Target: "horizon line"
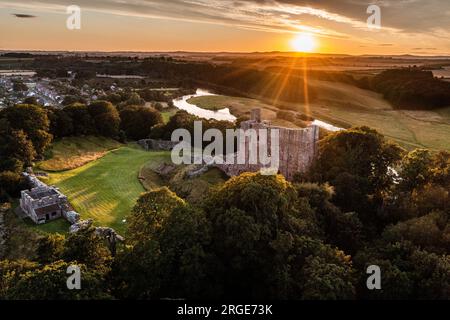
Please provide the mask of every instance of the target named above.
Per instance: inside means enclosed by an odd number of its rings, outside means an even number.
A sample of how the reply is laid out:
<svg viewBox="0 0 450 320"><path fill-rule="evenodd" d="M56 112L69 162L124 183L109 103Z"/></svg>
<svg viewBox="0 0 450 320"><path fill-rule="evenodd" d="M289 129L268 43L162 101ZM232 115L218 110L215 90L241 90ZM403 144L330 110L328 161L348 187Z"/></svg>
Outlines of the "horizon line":
<svg viewBox="0 0 450 320"><path fill-rule="evenodd" d="M228 54L232 55L271 54L312 55L341 56L359 57L370 56L377 56L384 57L382 56L395 57L407 56L418 57L441 57L450 58L450 53L436 54L407 53L387 54L372 54L368 53L362 54L338 53L303 52L289 51L247 51L249 52L241 51L200 51L178 50L159 50L153 51L131 50L116 50L112 51L106 50L69 50L65 49L59 50L35 49L0 49L0 52L30 52L28 53L36 52L59 53L136 53L145 54L143 53L152 54L179 54L183 53L188 54Z"/></svg>

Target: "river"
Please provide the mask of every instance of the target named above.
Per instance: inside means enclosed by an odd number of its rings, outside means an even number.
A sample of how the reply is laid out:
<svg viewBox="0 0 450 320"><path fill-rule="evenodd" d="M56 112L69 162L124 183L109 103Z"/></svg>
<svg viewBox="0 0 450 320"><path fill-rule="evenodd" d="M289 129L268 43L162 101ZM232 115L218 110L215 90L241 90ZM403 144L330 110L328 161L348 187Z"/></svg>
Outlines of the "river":
<svg viewBox="0 0 450 320"><path fill-rule="evenodd" d="M187 111L189 113L202 118L208 119L212 119L229 121L234 122L237 118L231 114L228 108L224 108L216 111L204 109L192 104L191 104L186 101L194 97L207 96L211 96L215 95L203 89L197 89L196 94L190 95L186 95L180 98L173 99L173 103L176 108Z"/></svg>
<svg viewBox="0 0 450 320"><path fill-rule="evenodd" d="M211 93L206 90L201 89L197 89L195 94L191 95L186 95L180 98L173 99L173 103L176 108L187 111L189 113L205 119L212 119L229 121L234 122L237 118L231 114L229 108L225 108L215 111L204 109L192 104L187 102L190 98L205 96L214 96L215 94ZM330 131L339 131L344 129L332 125L323 121L315 119L312 123L313 124Z"/></svg>

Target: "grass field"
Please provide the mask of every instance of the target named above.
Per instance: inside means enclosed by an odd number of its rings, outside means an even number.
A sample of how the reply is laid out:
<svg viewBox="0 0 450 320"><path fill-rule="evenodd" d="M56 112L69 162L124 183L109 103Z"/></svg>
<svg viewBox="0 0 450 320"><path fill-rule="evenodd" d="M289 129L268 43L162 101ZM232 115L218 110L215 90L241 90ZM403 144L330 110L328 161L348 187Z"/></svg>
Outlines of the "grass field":
<svg viewBox="0 0 450 320"><path fill-rule="evenodd" d="M407 149L422 148L428 148L434 150L450 150L450 107L434 111L408 111L394 110L389 103L376 93L349 85L341 83L315 80L309 82L318 91L318 98L307 107L303 104L295 104L282 102L278 103L304 114L311 114L316 118L340 127L357 126L365 125L374 128L387 137L395 141ZM276 114L277 108L272 106L270 101L226 96L205 96L191 99L188 102L207 109L213 109L219 107L229 107L232 114L238 116L249 113L252 108L259 106L262 110L262 119L270 120L279 125L284 123L277 123ZM284 125L291 126L287 121Z"/></svg>
<svg viewBox="0 0 450 320"><path fill-rule="evenodd" d="M160 165L155 162L149 162L142 167L139 176L144 186L147 190L164 185L168 187L178 195L191 203L196 203L201 201L209 191L210 187L225 182L228 178L223 172L216 168L212 168L199 176L190 178L186 177L187 172L196 169L197 165L179 165L171 169L169 173L161 175L154 171ZM166 164L170 165L169 160Z"/></svg>
<svg viewBox="0 0 450 320"><path fill-rule="evenodd" d="M161 113L163 120L164 123L167 123L170 119L178 110L177 108L168 108L166 109L162 109L165 110L161 112Z"/></svg>
<svg viewBox="0 0 450 320"><path fill-rule="evenodd" d="M41 162L37 164L36 168L47 171L60 171L74 169L79 167L89 162L97 159L105 155L110 150L120 147L122 144L114 140L102 137L87 136L83 137L69 137L60 139L54 142L51 149L47 153L47 160Z"/></svg>
<svg viewBox="0 0 450 320"><path fill-rule="evenodd" d="M184 178L184 171L187 168L183 168L171 177L168 183L169 188L175 192L180 196L184 198L191 203L198 203L202 201L208 193L211 187L224 183L228 178L223 172L216 168L211 168L206 172L199 176L191 178Z"/></svg>
<svg viewBox="0 0 450 320"><path fill-rule="evenodd" d="M263 103L258 100L240 97L233 97L221 95L212 95L208 96L195 97L187 100L188 103L196 105L204 109L212 110L216 110L225 108L229 108L231 113L235 116L239 117L246 114L249 114L252 109L257 108L261 108L263 118L267 119L271 119L276 117L277 108L268 104Z"/></svg>
<svg viewBox="0 0 450 320"><path fill-rule="evenodd" d="M134 205L139 195L145 190L138 179L140 168L148 162L156 163L170 160L170 152L151 152L145 151L134 145L128 145L109 152L103 157L73 170L49 174L48 183L57 186L68 198L75 210L80 213L82 219L93 218L95 225L110 226L123 233L126 225L124 221ZM66 232L68 227L56 221L44 226L52 232Z"/></svg>

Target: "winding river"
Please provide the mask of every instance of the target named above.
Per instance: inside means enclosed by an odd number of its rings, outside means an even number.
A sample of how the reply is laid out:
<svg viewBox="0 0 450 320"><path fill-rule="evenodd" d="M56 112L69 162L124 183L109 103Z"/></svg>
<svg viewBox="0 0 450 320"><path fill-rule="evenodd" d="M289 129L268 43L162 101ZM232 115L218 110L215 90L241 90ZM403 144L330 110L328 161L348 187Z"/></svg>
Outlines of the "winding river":
<svg viewBox="0 0 450 320"><path fill-rule="evenodd" d="M174 99L173 103L176 108L187 111L189 113L202 118L208 119L212 119L229 121L234 122L237 118L231 114L228 108L224 108L216 111L204 109L192 104L188 103L187 101L192 98L196 97L207 96L211 96L215 95L205 90L197 89L196 94L192 95L186 95L180 98Z"/></svg>
<svg viewBox="0 0 450 320"><path fill-rule="evenodd" d="M237 118L231 114L229 108L224 108L216 111L204 109L192 104L187 102L190 98L205 96L214 96L215 94L211 93L206 90L201 89L197 89L195 94L191 95L186 95L182 97L174 99L173 103L176 108L187 111L189 113L202 118L208 119L212 119L229 121L234 122ZM323 121L315 119L312 123L313 124L330 131L339 131L343 129L338 127L337 127Z"/></svg>

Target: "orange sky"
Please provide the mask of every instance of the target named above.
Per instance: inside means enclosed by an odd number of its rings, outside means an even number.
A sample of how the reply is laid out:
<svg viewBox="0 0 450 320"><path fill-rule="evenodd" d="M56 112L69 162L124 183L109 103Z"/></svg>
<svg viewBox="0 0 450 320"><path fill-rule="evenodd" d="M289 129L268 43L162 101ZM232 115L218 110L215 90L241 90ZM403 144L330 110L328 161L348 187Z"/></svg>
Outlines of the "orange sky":
<svg viewBox="0 0 450 320"><path fill-rule="evenodd" d="M298 33L306 31L316 39L316 52L325 53L370 54L401 54L405 53L433 55L450 54L450 0L416 0L406 7L404 1L383 1L386 6L382 7L382 30L367 29L366 19L370 15L366 13L367 1L350 0L332 1L302 1L288 0L284 1L218 0L156 0L150 1L140 0L115 2L104 0L76 1L54 0L41 0L37 3L28 1L0 1L0 49L106 51L227 51L251 52L256 51L292 51L291 39ZM67 4L79 4L82 10L80 30L67 30L66 25L67 15L65 11ZM13 14L27 14L35 17L19 18ZM426 3L428 9L420 5Z"/></svg>

